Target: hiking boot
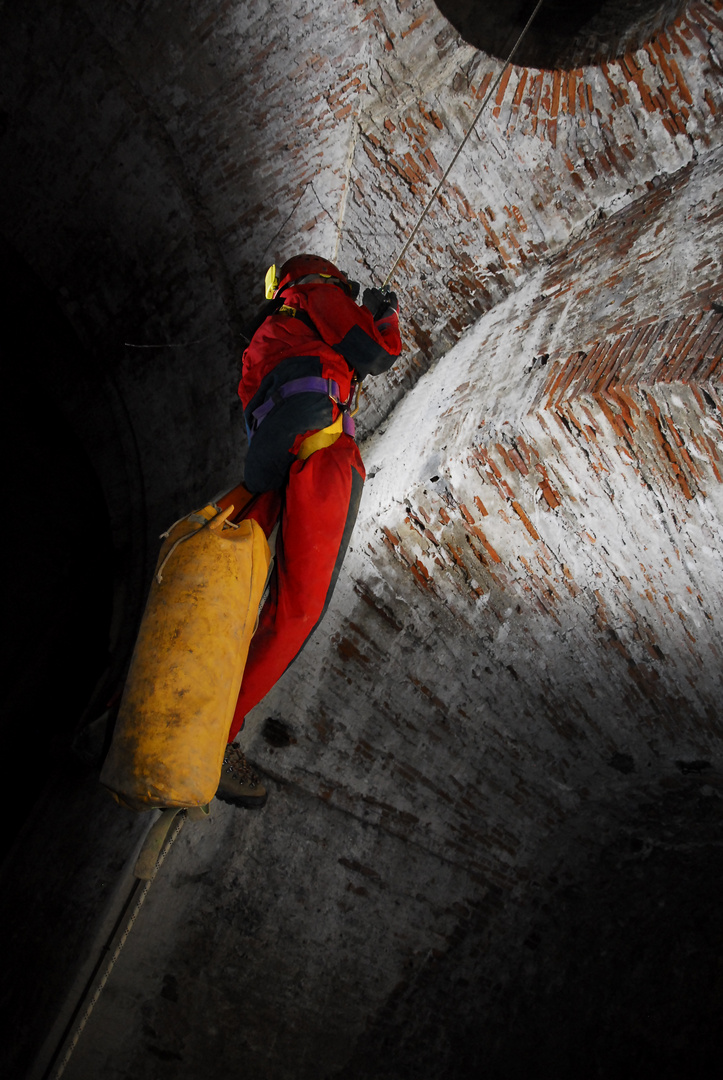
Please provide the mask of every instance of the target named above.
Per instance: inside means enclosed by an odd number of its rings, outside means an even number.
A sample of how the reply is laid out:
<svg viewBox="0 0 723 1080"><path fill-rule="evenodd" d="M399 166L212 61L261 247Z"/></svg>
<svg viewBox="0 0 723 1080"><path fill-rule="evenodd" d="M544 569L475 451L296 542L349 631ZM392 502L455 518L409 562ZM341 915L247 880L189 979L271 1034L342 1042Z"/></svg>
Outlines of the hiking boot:
<svg viewBox="0 0 723 1080"><path fill-rule="evenodd" d="M227 745L224 757L219 785L216 796L220 800L247 808L260 808L265 805L267 798L267 791L247 761L243 753L236 744L232 743Z"/></svg>

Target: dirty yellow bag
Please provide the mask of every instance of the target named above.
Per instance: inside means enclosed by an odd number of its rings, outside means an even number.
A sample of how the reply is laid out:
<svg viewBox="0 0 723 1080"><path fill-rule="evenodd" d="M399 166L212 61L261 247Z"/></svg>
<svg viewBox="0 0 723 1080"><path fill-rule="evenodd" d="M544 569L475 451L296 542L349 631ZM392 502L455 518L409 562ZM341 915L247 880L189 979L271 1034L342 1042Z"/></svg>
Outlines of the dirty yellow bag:
<svg viewBox="0 0 723 1080"><path fill-rule="evenodd" d="M212 799L218 786L227 738L268 572L270 553L263 531L253 519L232 527L224 520L234 511L231 506L221 514L210 508L181 520L169 532L161 552L132 659L111 747L99 778L120 804L136 810L204 805Z"/></svg>

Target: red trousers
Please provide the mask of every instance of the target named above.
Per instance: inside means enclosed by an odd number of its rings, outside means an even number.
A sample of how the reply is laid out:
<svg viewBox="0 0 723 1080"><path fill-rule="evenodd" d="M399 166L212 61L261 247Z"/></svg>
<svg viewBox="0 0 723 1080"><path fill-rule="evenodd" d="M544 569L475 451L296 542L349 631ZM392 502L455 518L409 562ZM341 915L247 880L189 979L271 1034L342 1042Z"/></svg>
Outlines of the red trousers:
<svg viewBox="0 0 723 1080"><path fill-rule="evenodd" d="M229 735L229 743L242 727L245 715L260 702L299 653L321 619L331 598L356 518L365 476L363 464L355 440L343 433L333 445L318 450L305 460L292 463L285 489L256 496L242 516L257 519L268 538L278 520L275 560L269 584L269 595L260 615L258 627L252 640L238 700Z"/></svg>

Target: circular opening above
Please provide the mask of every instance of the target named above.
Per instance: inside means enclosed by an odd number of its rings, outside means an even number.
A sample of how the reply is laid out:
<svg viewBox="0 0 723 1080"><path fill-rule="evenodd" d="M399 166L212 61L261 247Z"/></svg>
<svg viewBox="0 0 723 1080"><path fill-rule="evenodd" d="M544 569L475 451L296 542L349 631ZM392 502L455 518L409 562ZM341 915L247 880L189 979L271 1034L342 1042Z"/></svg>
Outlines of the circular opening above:
<svg viewBox="0 0 723 1080"><path fill-rule="evenodd" d="M614 59L640 47L656 33L669 25L686 8L686 0L545 0L513 58L514 63L523 66L552 69L570 69ZM536 0L508 0L503 4L486 3L482 0L435 0L436 6L467 43L494 57L506 59L534 8Z"/></svg>

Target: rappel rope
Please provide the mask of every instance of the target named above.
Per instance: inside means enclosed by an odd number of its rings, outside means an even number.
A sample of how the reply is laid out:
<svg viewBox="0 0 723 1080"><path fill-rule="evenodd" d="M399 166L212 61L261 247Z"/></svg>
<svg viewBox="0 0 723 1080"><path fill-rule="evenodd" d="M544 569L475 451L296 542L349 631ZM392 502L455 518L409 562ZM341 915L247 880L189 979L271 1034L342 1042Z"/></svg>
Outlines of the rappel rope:
<svg viewBox="0 0 723 1080"><path fill-rule="evenodd" d="M437 186L414 226L401 251L391 268L382 285L382 290L387 287L397 267L402 260L433 203L446 181L448 176L474 129L490 99L496 90L531 25L544 1L538 0L537 4L511 50L503 67L487 93L462 141L454 154Z"/></svg>
<svg viewBox="0 0 723 1080"><path fill-rule="evenodd" d="M149 829L134 867L135 881L75 1009L66 1027L57 1049L41 1077L45 1080L60 1080L117 961L149 892L158 871L179 834L187 817L207 816L205 814L183 813L173 809L164 810Z"/></svg>

